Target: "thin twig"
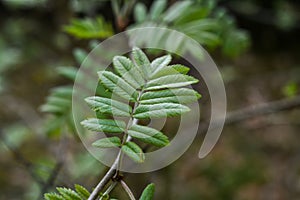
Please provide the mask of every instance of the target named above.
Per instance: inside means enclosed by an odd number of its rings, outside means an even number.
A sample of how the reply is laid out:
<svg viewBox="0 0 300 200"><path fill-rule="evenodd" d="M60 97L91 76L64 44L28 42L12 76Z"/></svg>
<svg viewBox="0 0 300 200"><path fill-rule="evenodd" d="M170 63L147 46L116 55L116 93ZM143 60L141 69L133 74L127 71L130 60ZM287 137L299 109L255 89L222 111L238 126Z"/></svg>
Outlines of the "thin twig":
<svg viewBox="0 0 300 200"><path fill-rule="evenodd" d="M298 96L293 97L295 98L289 98L260 104L251 106L246 108L235 111L230 112L227 114L225 124L231 124L246 120L254 117L273 113L281 111L293 109L300 106L300 95Z"/></svg>
<svg viewBox="0 0 300 200"><path fill-rule="evenodd" d="M120 182L122 186L127 193L131 200L136 200L132 192L126 183L122 180L120 180Z"/></svg>
<svg viewBox="0 0 300 200"><path fill-rule="evenodd" d="M101 198L98 200L102 200L102 198L106 196L107 194L108 196L113 189L114 189L118 182L116 181L114 181L103 194Z"/></svg>
<svg viewBox="0 0 300 200"><path fill-rule="evenodd" d="M120 149L116 159L115 160L111 167L98 184L93 191L89 197L88 200L95 200L100 192L102 191L105 186L114 176L118 174L118 170L120 166L120 163L122 159L122 150ZM125 137L123 139L122 144L127 142L131 141L132 137L125 133ZM132 117L130 121L132 121L130 125L134 125L138 124L138 119L136 119ZM139 91L138 101L143 93L143 91L142 91L140 93ZM135 109L138 105L138 103L135 103L133 111L135 110Z"/></svg>

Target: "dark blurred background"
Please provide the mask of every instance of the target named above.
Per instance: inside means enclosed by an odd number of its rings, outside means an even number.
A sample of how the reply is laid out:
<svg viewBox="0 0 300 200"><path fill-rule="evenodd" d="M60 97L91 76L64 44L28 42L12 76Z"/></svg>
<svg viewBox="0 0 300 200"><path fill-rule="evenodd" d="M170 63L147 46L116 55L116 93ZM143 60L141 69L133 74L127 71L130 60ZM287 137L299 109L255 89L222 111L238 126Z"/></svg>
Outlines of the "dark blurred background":
<svg viewBox="0 0 300 200"><path fill-rule="evenodd" d="M143 18L143 13L138 12L137 3L151 10L154 1L115 1L124 12L111 8L115 5L111 1L95 0L0 0L0 128L1 133L0 154L0 199L42 199L42 194L51 191L57 186L73 187L74 183L79 183L91 189L102 176L105 167L89 155L74 132L69 116L70 103L66 100L62 112L41 105L49 103L49 94L54 95L53 88L63 88L67 85L72 85L72 71L58 66L72 66L79 67L83 57L91 48L91 42L99 42L118 32L137 26L142 26L146 20L157 22L164 15L163 11L152 18ZM197 154L203 138L200 134L188 151L176 162L164 169L152 173L126 175L126 179L134 192L138 195L150 180L157 185L156 199L167 199L248 200L252 199L271 200L300 199L300 147L299 143L300 119L299 101L294 105L268 112L258 112L254 117L237 120L226 125L219 141L212 152L206 158L199 160ZM211 19L216 21L217 29L209 28L206 38L195 38L206 47L222 73L227 93L229 113L255 105L268 105L279 100L288 103L299 97L300 87L300 1L282 0L267 1L249 0L243 1L233 0L221 1L193 1L194 9L186 12L181 21L178 19L166 25L176 28L180 31L179 25L200 19ZM203 98L200 102L204 110L208 110L203 120L207 120L209 115L208 96L204 89ZM126 199L126 194L117 189L112 193L120 199ZM165 10L178 2L171 0L167 2ZM90 22L83 21L91 18Z"/></svg>

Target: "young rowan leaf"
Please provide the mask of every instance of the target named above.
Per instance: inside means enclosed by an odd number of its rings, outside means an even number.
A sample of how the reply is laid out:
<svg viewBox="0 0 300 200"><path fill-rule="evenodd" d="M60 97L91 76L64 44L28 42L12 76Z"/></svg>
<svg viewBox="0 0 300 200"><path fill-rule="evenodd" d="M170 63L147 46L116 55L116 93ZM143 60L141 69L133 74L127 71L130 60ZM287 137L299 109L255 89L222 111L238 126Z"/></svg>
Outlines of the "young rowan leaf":
<svg viewBox="0 0 300 200"><path fill-rule="evenodd" d="M151 62L151 66L152 74L154 74L158 71L162 69L168 65L171 61L172 57L169 55L165 55L167 56L164 56L157 58Z"/></svg>
<svg viewBox="0 0 300 200"><path fill-rule="evenodd" d="M100 113L113 115L114 116L128 117L131 115L132 109L129 105L118 101L107 98L95 96L91 97L89 97L85 99L85 100L90 107L95 111L99 111Z"/></svg>
<svg viewBox="0 0 300 200"><path fill-rule="evenodd" d="M75 185L75 189L78 194L84 199L88 199L88 198L90 195L90 193L87 189L80 185L76 184Z"/></svg>
<svg viewBox="0 0 300 200"><path fill-rule="evenodd" d="M154 197L155 187L156 186L152 183L148 185L143 191L141 196L139 200L152 200Z"/></svg>
<svg viewBox="0 0 300 200"><path fill-rule="evenodd" d="M47 193L44 195L44 199L47 200L64 200L64 199L61 195L54 193Z"/></svg>
<svg viewBox="0 0 300 200"><path fill-rule="evenodd" d="M169 75L160 77L156 79L152 80L148 82L145 88L147 90L154 90L168 88L172 88L181 87L196 83L198 82L198 79L196 79L193 77L187 75L179 74L172 74L174 75Z"/></svg>
<svg viewBox="0 0 300 200"><path fill-rule="evenodd" d="M116 137L110 137L108 138L103 138L99 140L98 140L92 144L94 146L100 148L108 148L119 147L121 146L121 142L120 138Z"/></svg>
<svg viewBox="0 0 300 200"><path fill-rule="evenodd" d="M114 68L119 75L131 85L135 88L139 88L144 85L145 82L137 68L131 60L123 56L115 56L113 59Z"/></svg>
<svg viewBox="0 0 300 200"><path fill-rule="evenodd" d="M58 73L69 79L74 81L76 78L77 73L78 69L74 67L70 67L62 66L57 68Z"/></svg>
<svg viewBox="0 0 300 200"><path fill-rule="evenodd" d="M58 187L57 190L61 195L64 199L65 200L82 200L80 196L74 191L68 188L64 188Z"/></svg>
<svg viewBox="0 0 300 200"><path fill-rule="evenodd" d="M168 137L161 132L155 129L149 127L138 125L133 125L129 128L128 133L129 135L146 143L151 144L158 147L162 147L168 145L169 143Z"/></svg>
<svg viewBox="0 0 300 200"><path fill-rule="evenodd" d="M184 75L188 73L190 69L188 67L178 64L173 65L165 66L166 67L159 69L161 70L156 70L156 72L152 73L150 79L152 80L163 76L179 74L184 74Z"/></svg>
<svg viewBox="0 0 300 200"><path fill-rule="evenodd" d="M194 102L198 100L201 96L199 93L192 89L184 88L178 88L174 89L169 89L154 91L150 91L143 94L140 99L140 103L143 104L150 104L169 103L175 103L186 104Z"/></svg>
<svg viewBox="0 0 300 200"><path fill-rule="evenodd" d="M124 121L107 119L101 119L91 118L81 122L82 125L86 128L92 131L104 132L111 133L120 133L124 132L126 125Z"/></svg>
<svg viewBox="0 0 300 200"><path fill-rule="evenodd" d="M157 0L155 1L154 2L152 6L151 6L149 14L150 14L150 18L153 20L155 20L159 19L159 18L165 9L167 5L167 1L165 0Z"/></svg>
<svg viewBox="0 0 300 200"><path fill-rule="evenodd" d="M138 67L138 68L146 79L149 77L151 70L150 64L151 65L149 60L145 54L142 50L136 47L134 47L132 53L133 58L135 62Z"/></svg>
<svg viewBox="0 0 300 200"><path fill-rule="evenodd" d="M162 104L146 105L139 105L135 111L133 116L138 119L158 118L169 117L178 116L191 110L186 106L180 104L170 103L160 103Z"/></svg>
<svg viewBox="0 0 300 200"><path fill-rule="evenodd" d="M136 22L142 22L146 19L147 15L147 9L145 5L143 3L139 2L137 3L136 4L136 5L134 9L134 18Z"/></svg>
<svg viewBox="0 0 300 200"><path fill-rule="evenodd" d="M138 92L130 85L120 77L111 72L107 71L100 71L99 73L98 71L99 78L102 84L112 92L123 98L127 100L134 101L136 101L138 97Z"/></svg>
<svg viewBox="0 0 300 200"><path fill-rule="evenodd" d="M144 162L145 158L145 156L142 150L138 145L133 142L128 142L124 144L121 149L122 149L123 152L134 161L140 163Z"/></svg>
<svg viewBox="0 0 300 200"><path fill-rule="evenodd" d="M165 15L163 19L164 21L169 22L173 21L174 20L183 14L186 9L190 6L192 2L190 1L179 1L175 3L169 8L168 9L165 13Z"/></svg>

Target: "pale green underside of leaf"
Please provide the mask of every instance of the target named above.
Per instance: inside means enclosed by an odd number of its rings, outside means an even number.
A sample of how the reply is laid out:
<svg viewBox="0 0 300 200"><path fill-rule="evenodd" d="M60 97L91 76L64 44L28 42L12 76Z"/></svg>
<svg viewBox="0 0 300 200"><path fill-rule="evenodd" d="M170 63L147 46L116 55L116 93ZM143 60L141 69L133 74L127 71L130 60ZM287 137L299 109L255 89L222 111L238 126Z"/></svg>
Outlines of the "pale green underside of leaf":
<svg viewBox="0 0 300 200"><path fill-rule="evenodd" d="M135 88L139 88L145 84L145 80L143 79L142 75L138 69L131 60L123 56L115 56L113 59L114 68L118 74L132 86Z"/></svg>
<svg viewBox="0 0 300 200"><path fill-rule="evenodd" d="M150 91L143 94L140 99L140 103L143 104L150 104L169 103L173 103L188 104L196 101L202 96L194 90L186 88L177 88L175 89L169 89L154 91Z"/></svg>
<svg viewBox="0 0 300 200"><path fill-rule="evenodd" d="M118 101L107 98L95 96L91 97L89 97L85 99L85 100L90 107L95 111L99 111L100 113L113 115L114 116L128 117L131 115L132 109L129 105Z"/></svg>
<svg viewBox="0 0 300 200"><path fill-rule="evenodd" d="M186 74L188 73L190 69L188 67L178 64L174 64L176 65L172 65L166 66L155 72L151 74L151 79L155 79L161 77L169 75L182 74Z"/></svg>
<svg viewBox="0 0 300 200"><path fill-rule="evenodd" d="M198 82L198 80L190 76L181 74L172 74L174 75L169 75L157 78L148 82L145 88L147 90L154 90L168 88L174 88L181 87L196 83Z"/></svg>
<svg viewBox="0 0 300 200"><path fill-rule="evenodd" d="M152 183L148 185L143 191L141 196L139 200L152 200L154 197L155 187L156 186Z"/></svg>
<svg viewBox="0 0 300 200"><path fill-rule="evenodd" d="M180 104L170 103L160 103L162 104L146 105L139 105L136 110L133 116L138 119L156 118L171 117L180 115L189 111L191 110L186 106Z"/></svg>
<svg viewBox="0 0 300 200"><path fill-rule="evenodd" d="M153 128L148 127L139 125L133 125L129 128L128 133L129 135L143 142L154 145L154 146L161 147L168 145L169 143L168 137L161 132Z"/></svg>
<svg viewBox="0 0 300 200"><path fill-rule="evenodd" d="M136 101L138 96L138 93L135 88L134 88L125 81L120 77L111 72L107 71L100 71L99 73L98 71L99 78L102 84L106 87L112 92L123 98L127 100L134 101Z"/></svg>
<svg viewBox="0 0 300 200"><path fill-rule="evenodd" d="M123 152L130 158L134 161L140 163L144 162L145 158L145 156L142 150L138 145L133 142L128 142L124 144L121 149L122 149Z"/></svg>
<svg viewBox="0 0 300 200"><path fill-rule="evenodd" d="M171 62L172 57L169 55L165 55L167 56L164 56L157 58L151 62L151 69L153 74L165 67Z"/></svg>
<svg viewBox="0 0 300 200"><path fill-rule="evenodd" d="M136 47L134 47L132 53L133 58L140 71L146 79L148 78L151 72L151 70L150 65L151 65L149 60L145 54L142 50Z"/></svg>
<svg viewBox="0 0 300 200"><path fill-rule="evenodd" d="M120 138L116 137L111 137L107 138L103 138L98 140L92 144L94 146L100 148L108 148L119 147L121 146L121 142Z"/></svg>
<svg viewBox="0 0 300 200"><path fill-rule="evenodd" d="M107 119L101 119L91 118L81 122L82 125L89 130L94 131L100 132L115 133L120 133L124 132L126 125L124 121Z"/></svg>

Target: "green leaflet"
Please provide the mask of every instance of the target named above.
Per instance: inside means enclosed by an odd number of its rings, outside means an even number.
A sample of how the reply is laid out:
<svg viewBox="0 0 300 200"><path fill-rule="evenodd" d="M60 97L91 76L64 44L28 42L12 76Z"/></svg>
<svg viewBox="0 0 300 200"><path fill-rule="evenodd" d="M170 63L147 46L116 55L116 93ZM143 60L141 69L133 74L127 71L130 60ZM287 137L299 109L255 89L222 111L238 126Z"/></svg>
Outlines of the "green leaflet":
<svg viewBox="0 0 300 200"><path fill-rule="evenodd" d="M72 96L73 89L72 86L59 86L61 87L56 87L52 89L51 90L51 95L56 95L54 96L62 97L71 98Z"/></svg>
<svg viewBox="0 0 300 200"><path fill-rule="evenodd" d="M56 188L59 193L53 193L55 192L47 193L43 196L45 200L87 200L90 195L89 191L81 185L75 184L75 190L77 191L71 190L73 189L58 187Z"/></svg>
<svg viewBox="0 0 300 200"><path fill-rule="evenodd" d="M91 97L89 97L85 99L85 100L90 107L95 111L99 111L100 113L113 115L114 116L128 117L131 115L132 109L129 105L118 101L107 98L95 96Z"/></svg>
<svg viewBox="0 0 300 200"><path fill-rule="evenodd" d="M165 55L167 56L164 56L157 58L151 62L151 68L152 72L151 77L153 73L154 74L158 71L167 66L171 61L172 57L169 55Z"/></svg>
<svg viewBox="0 0 300 200"><path fill-rule="evenodd" d="M57 70L59 74L73 81L77 78L76 77L78 69L74 67L72 67L60 66L62 67L58 67Z"/></svg>
<svg viewBox="0 0 300 200"><path fill-rule="evenodd" d="M162 147L168 145L169 143L168 137L161 132L155 129L149 127L138 125L133 125L129 128L128 133L129 135L142 141L146 143L151 144L158 147Z"/></svg>
<svg viewBox="0 0 300 200"><path fill-rule="evenodd" d="M151 79L159 78L160 77L169 75L178 74L186 74L188 73L190 69L188 67L178 64L174 64L176 65L165 66L167 67L162 68L159 70L158 70L151 75Z"/></svg>
<svg viewBox="0 0 300 200"><path fill-rule="evenodd" d="M57 190L61 195L64 199L65 200L82 200L80 196L74 191L68 188L64 188L58 187Z"/></svg>
<svg viewBox="0 0 300 200"><path fill-rule="evenodd" d="M81 64L85 59L88 55L88 53L84 50L80 48L75 48L73 51L74 58L76 59L77 63Z"/></svg>
<svg viewBox="0 0 300 200"><path fill-rule="evenodd" d="M134 17L135 21L139 22L143 22L146 19L147 15L147 9L145 5L143 3L137 2L134 8Z"/></svg>
<svg viewBox="0 0 300 200"><path fill-rule="evenodd" d="M156 118L171 117L180 115L189 111L191 110L186 106L180 104L170 103L160 103L162 104L146 105L139 105L135 111L134 115L133 116L138 119Z"/></svg>
<svg viewBox="0 0 300 200"><path fill-rule="evenodd" d="M151 68L150 70L150 65L151 65L149 60L145 54L142 50L136 47L134 47L132 53L133 58L141 73L143 74L144 78L148 79L148 78L150 74Z"/></svg>
<svg viewBox="0 0 300 200"><path fill-rule="evenodd" d="M90 195L90 193L87 189L80 185L76 184L75 185L75 189L78 194L84 199L88 199L88 198Z"/></svg>
<svg viewBox="0 0 300 200"><path fill-rule="evenodd" d="M47 200L64 200L64 198L58 194L54 193L47 193L44 195L44 199Z"/></svg>
<svg viewBox="0 0 300 200"><path fill-rule="evenodd" d="M191 1L180 1L175 3L170 7L169 7L167 11L166 10L165 15L163 19L166 22L171 22L177 18L182 15L187 8L191 5Z"/></svg>
<svg viewBox="0 0 300 200"><path fill-rule="evenodd" d="M154 1L150 9L150 12L149 12L151 20L155 20L159 19L160 15L162 14L165 9L167 5L167 1L165 0L156 0L158 1Z"/></svg>
<svg viewBox="0 0 300 200"><path fill-rule="evenodd" d="M154 90L166 88L172 88L181 87L196 83L199 81L193 77L187 75L179 74L172 74L174 75L169 75L160 77L152 80L148 82L145 88L147 90Z"/></svg>
<svg viewBox="0 0 300 200"><path fill-rule="evenodd" d="M199 93L194 90L186 88L177 88L175 89L169 89L154 91L150 91L143 94L140 99L140 103L143 104L150 104L169 103L173 103L188 104L197 101L201 96Z"/></svg>
<svg viewBox="0 0 300 200"><path fill-rule="evenodd" d="M125 143L122 147L122 151L129 157L134 161L140 163L144 162L145 158L145 156L142 150L138 145L133 142L129 142Z"/></svg>
<svg viewBox="0 0 300 200"><path fill-rule="evenodd" d="M126 125L124 121L107 119L101 119L91 118L81 122L82 125L86 128L92 131L104 132L111 133L122 133L124 130L126 126Z"/></svg>
<svg viewBox="0 0 300 200"><path fill-rule="evenodd" d="M51 93L47 98L47 102L40 107L41 111L44 112L52 113L57 115L61 115L65 113L69 110L71 106L72 88L68 86L62 86L60 87L54 88L51 92Z"/></svg>
<svg viewBox="0 0 300 200"><path fill-rule="evenodd" d="M120 138L116 137L111 137L107 138L103 138L98 140L92 144L94 146L100 148L108 148L119 147L121 146L121 142Z"/></svg>
<svg viewBox="0 0 300 200"><path fill-rule="evenodd" d="M113 58L113 62L114 68L119 75L124 79L131 85L135 88L139 88L144 85L145 82L137 68L131 60L123 56L116 56Z"/></svg>
<svg viewBox="0 0 300 200"><path fill-rule="evenodd" d="M102 84L106 87L112 92L127 100L134 101L136 101L138 97L138 92L130 85L120 77L111 72L107 71L100 71L99 73L98 71L99 78Z"/></svg>
<svg viewBox="0 0 300 200"><path fill-rule="evenodd" d="M66 99L68 98L54 96L50 96L48 97L47 98L47 104L52 105L56 105L60 107L68 107L69 109L70 105L71 99Z"/></svg>
<svg viewBox="0 0 300 200"><path fill-rule="evenodd" d="M155 185L152 183L150 184L146 187L142 193L142 194L139 200L152 200L154 196L155 189Z"/></svg>

